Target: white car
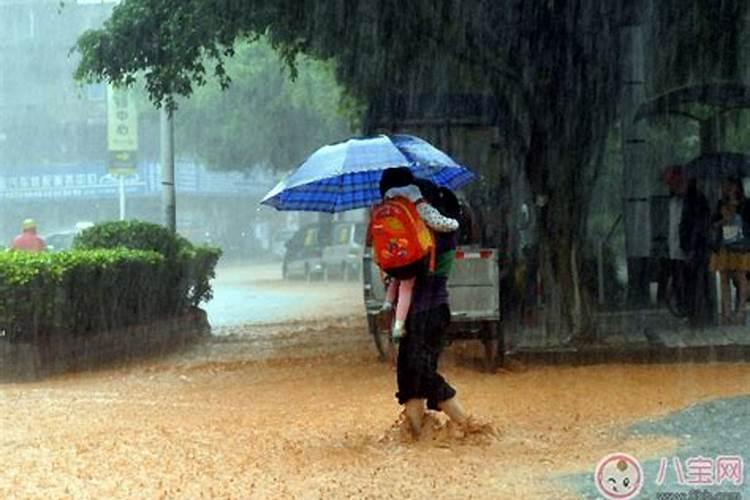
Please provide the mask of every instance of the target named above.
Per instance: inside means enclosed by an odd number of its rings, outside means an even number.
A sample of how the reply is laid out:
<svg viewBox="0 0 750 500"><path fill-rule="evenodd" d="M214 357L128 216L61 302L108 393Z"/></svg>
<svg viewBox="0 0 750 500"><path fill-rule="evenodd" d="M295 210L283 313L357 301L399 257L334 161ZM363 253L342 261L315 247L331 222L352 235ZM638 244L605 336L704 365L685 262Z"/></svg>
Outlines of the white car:
<svg viewBox="0 0 750 500"><path fill-rule="evenodd" d="M52 252L62 251L71 249L76 236L86 229L94 226L94 223L90 222L77 222L73 229L59 231L47 234L44 238L48 250Z"/></svg>

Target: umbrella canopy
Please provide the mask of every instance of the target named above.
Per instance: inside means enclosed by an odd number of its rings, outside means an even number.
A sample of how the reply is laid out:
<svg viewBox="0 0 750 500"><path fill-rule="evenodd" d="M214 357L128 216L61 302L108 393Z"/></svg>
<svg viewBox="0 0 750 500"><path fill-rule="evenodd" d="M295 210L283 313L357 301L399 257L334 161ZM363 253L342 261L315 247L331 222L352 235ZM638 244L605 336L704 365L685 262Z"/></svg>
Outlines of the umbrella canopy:
<svg viewBox="0 0 750 500"><path fill-rule="evenodd" d="M740 178L750 176L750 156L738 153L722 152L708 153L699 156L687 163L684 167L684 172L687 178L711 178L715 179L736 178Z"/></svg>
<svg viewBox="0 0 750 500"><path fill-rule="evenodd" d="M416 177L430 180L440 186L457 189L476 178L475 174L457 163L446 154L418 137L406 135L381 136L351 139L344 142L325 146L316 151L296 170L286 177L264 197L261 203L282 210L337 212L370 206L380 201L379 183L384 170L405 165L410 168Z"/></svg>

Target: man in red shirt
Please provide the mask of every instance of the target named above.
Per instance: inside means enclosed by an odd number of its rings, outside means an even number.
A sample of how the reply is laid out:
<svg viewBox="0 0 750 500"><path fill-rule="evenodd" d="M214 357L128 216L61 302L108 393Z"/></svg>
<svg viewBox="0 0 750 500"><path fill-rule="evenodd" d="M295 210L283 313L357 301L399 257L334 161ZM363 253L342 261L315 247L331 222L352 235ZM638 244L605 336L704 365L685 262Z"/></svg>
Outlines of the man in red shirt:
<svg viewBox="0 0 750 500"><path fill-rule="evenodd" d="M37 235L37 229L35 221L32 219L25 219L22 225L22 233L15 238L11 244L11 249L30 252L41 252L46 251L47 247L43 239Z"/></svg>

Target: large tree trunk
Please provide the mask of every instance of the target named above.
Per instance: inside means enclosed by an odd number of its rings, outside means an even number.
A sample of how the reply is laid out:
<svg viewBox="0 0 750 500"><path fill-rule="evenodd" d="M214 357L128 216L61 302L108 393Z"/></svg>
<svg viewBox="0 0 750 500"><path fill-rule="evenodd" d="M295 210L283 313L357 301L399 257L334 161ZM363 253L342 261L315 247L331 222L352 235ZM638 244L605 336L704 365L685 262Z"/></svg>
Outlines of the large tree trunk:
<svg viewBox="0 0 750 500"><path fill-rule="evenodd" d="M544 327L549 342L568 341L580 342L590 340L595 334L595 325L593 303L589 290L583 287L580 278L581 253L579 240L573 237L563 238L551 238L550 233L546 232L540 235L540 252L542 281L544 289Z"/></svg>
<svg viewBox="0 0 750 500"><path fill-rule="evenodd" d="M581 281L580 275L586 231L585 223L592 190L590 184L594 171L589 162L591 148L573 144L567 141L569 134L551 135L538 126L532 130L530 148L526 160L527 174L534 194L538 213L539 262L543 291L544 328L548 343L571 340L582 341L590 339L595 335L594 304L590 292Z"/></svg>

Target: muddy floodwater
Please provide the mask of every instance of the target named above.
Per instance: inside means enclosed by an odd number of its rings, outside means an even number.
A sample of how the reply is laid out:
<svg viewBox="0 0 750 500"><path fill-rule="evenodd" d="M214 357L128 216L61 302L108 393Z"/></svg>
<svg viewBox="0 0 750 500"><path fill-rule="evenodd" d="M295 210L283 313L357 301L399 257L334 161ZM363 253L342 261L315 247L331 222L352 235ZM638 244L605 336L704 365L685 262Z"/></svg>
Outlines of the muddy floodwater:
<svg viewBox="0 0 750 500"><path fill-rule="evenodd" d="M397 425L399 408L394 399L395 373L391 365L377 362L356 298L361 292L358 284L291 284L292 292L303 286L311 293L327 291L328 313L310 319L284 318L277 322L237 324L222 330L222 336L170 357L96 372L73 374L34 383L0 385L0 455L2 459L0 498L494 498L579 498L579 494L563 477L592 472L599 458L624 448L645 458L668 454L677 444L674 439L660 436L637 437L622 431L628 424L665 415L698 402L747 393L750 386L750 367L738 364L563 367L528 367L525 371L484 374L474 366L481 347L469 342L454 345L446 354L442 367L470 411L495 424L500 431L499 440L484 436L464 438L438 432L420 444L404 441ZM280 291L285 286L271 281L252 285Z"/></svg>

